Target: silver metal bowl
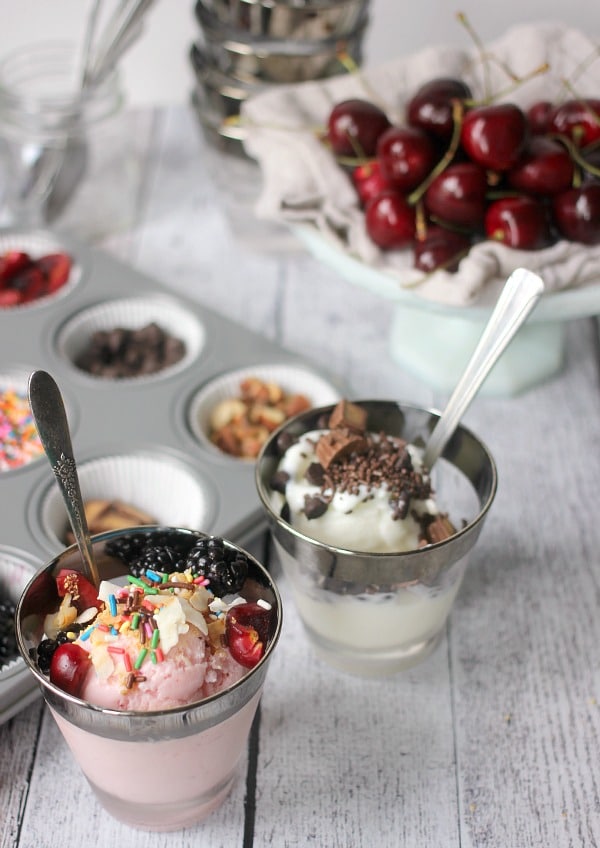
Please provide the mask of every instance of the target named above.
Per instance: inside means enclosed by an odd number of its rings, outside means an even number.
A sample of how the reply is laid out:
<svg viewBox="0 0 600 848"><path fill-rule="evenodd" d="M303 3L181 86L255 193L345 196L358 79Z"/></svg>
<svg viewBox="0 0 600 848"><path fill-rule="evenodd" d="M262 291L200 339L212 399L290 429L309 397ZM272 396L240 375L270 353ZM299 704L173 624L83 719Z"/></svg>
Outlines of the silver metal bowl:
<svg viewBox="0 0 600 848"><path fill-rule="evenodd" d="M206 30L193 47L205 65L211 65L230 77L252 84L267 83L294 83L331 77L346 72L346 67L340 57L341 52L348 56L356 66L362 63L364 38L366 27L366 21L342 39L315 42L310 51L304 47L300 50L294 50L294 45L277 42L269 45L262 41L253 44L230 38L222 40Z"/></svg>
<svg viewBox="0 0 600 848"><path fill-rule="evenodd" d="M201 25L211 25L236 30L248 37L310 42L346 36L366 21L370 0L288 0L197 0L195 9L197 18Z"/></svg>

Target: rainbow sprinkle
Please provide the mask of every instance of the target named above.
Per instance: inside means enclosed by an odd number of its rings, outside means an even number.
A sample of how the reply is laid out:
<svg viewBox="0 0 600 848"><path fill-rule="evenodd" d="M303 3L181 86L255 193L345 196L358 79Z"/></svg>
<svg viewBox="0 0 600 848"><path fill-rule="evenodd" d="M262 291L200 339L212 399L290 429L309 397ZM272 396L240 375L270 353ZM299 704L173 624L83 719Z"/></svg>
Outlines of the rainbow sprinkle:
<svg viewBox="0 0 600 848"><path fill-rule="evenodd" d="M26 394L10 388L0 392L0 471L10 470L28 463L43 453L43 448L40 441Z"/></svg>

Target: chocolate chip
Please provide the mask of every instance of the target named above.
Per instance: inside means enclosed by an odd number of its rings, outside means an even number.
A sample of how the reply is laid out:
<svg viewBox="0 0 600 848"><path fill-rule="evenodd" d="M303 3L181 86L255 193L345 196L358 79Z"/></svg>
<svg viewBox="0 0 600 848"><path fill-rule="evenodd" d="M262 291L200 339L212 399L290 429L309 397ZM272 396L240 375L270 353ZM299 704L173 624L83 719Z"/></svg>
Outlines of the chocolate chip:
<svg viewBox="0 0 600 848"><path fill-rule="evenodd" d="M285 494L286 486L290 478L289 473L283 470L277 470L274 474L270 481L270 485L273 490L282 494Z"/></svg>
<svg viewBox="0 0 600 848"><path fill-rule="evenodd" d="M291 446L297 442L297 438L293 434L288 431L283 430L278 436L276 440L276 444L277 450L280 455L283 455Z"/></svg>
<svg viewBox="0 0 600 848"><path fill-rule="evenodd" d="M312 496L310 495L305 495L304 502L304 513L307 519L311 520L319 517L325 513L329 505L317 495Z"/></svg>
<svg viewBox="0 0 600 848"><path fill-rule="evenodd" d="M323 486L325 479L325 474L323 466L317 462L313 462L306 468L305 476L308 483L319 487Z"/></svg>

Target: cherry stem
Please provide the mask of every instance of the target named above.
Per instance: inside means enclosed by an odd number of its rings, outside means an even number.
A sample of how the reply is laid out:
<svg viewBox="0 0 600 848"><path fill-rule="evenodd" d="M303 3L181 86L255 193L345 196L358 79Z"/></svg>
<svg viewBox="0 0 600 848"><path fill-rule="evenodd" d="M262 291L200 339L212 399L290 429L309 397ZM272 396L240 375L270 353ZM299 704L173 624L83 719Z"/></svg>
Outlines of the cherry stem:
<svg viewBox="0 0 600 848"><path fill-rule="evenodd" d="M553 139L563 144L567 149L572 160L582 169L596 176L600 177L600 168L596 167L586 160L580 148L567 136L563 134L549 134L548 138ZM591 152L600 146L600 142L592 144L585 149ZM573 187L577 188L580 184L580 179L576 176L573 182Z"/></svg>
<svg viewBox="0 0 600 848"><path fill-rule="evenodd" d="M467 15L463 12L458 12L457 17L458 21L467 31L479 53L484 77L483 84L484 98L487 103L491 95L491 87L489 71L489 64L484 44L477 33L471 25Z"/></svg>
<svg viewBox="0 0 600 848"><path fill-rule="evenodd" d="M453 132L449 146L444 155L424 180L407 198L409 204L413 205L418 202L432 183L448 166L454 158L459 146L461 133L463 113L463 102L457 99L452 100Z"/></svg>

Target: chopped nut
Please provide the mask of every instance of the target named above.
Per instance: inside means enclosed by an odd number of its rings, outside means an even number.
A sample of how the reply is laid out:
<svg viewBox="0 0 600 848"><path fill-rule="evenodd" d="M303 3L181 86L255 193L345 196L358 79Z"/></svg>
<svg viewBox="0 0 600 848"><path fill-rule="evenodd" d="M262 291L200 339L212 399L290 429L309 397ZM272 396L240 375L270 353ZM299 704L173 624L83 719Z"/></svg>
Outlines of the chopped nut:
<svg viewBox="0 0 600 848"><path fill-rule="evenodd" d="M289 417L310 408L310 401L304 395L298 394L288 395L281 386L272 381L266 382L256 377L249 377L240 382L240 397L228 398L219 402L211 413L209 420L209 438L222 451L234 456L247 459L255 458L271 432L278 428Z"/></svg>
<svg viewBox="0 0 600 848"><path fill-rule="evenodd" d="M343 427L364 432L366 428L367 418L367 411L352 402L342 399L336 406L332 412L329 421L329 427L334 428Z"/></svg>

